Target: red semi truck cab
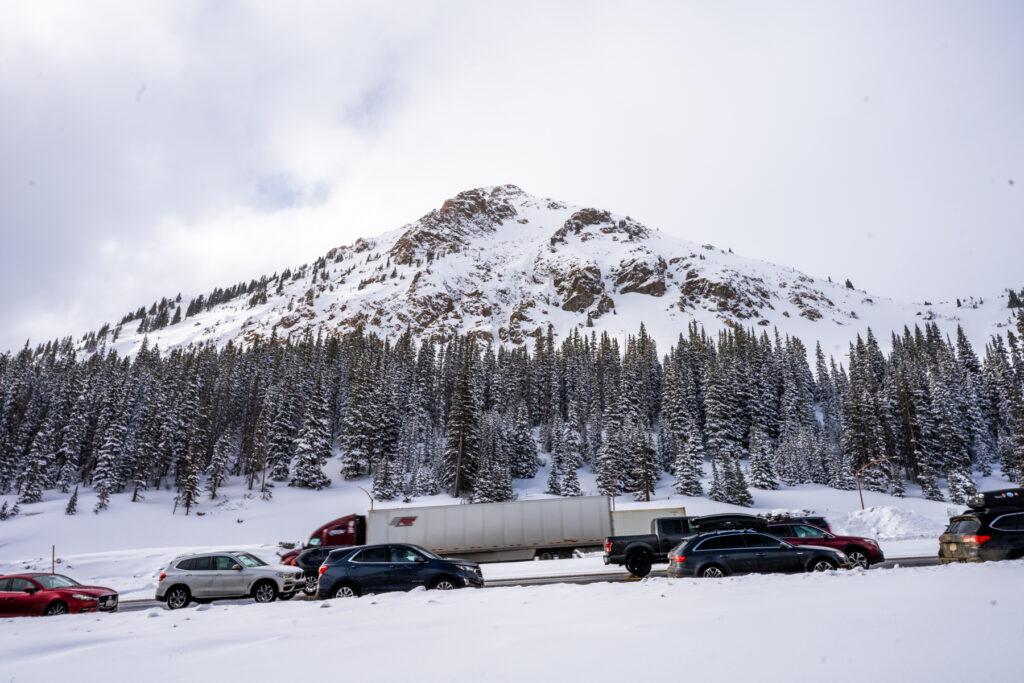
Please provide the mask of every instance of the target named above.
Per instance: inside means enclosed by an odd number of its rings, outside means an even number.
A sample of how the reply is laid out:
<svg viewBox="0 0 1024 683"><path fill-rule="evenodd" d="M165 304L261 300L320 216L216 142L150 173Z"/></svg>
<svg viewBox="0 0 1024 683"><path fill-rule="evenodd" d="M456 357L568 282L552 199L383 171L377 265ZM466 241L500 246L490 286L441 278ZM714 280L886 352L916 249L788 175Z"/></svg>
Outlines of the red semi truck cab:
<svg viewBox="0 0 1024 683"><path fill-rule="evenodd" d="M295 558L305 550L312 547L340 547L365 544L366 535L366 519L365 515L351 514L331 521L317 528L302 547L294 549L280 556L280 560L284 565L295 565Z"/></svg>

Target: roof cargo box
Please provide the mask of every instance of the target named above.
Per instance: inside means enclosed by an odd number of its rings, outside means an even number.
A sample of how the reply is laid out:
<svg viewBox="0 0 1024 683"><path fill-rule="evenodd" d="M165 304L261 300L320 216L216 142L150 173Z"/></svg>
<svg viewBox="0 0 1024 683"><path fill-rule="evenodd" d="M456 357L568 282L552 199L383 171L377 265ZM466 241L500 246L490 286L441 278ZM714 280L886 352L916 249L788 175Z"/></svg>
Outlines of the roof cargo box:
<svg viewBox="0 0 1024 683"><path fill-rule="evenodd" d="M1014 488L1012 489L1007 489L983 492L971 497L968 502L969 507L976 510L990 508L1002 508L1007 507L1020 508L1024 508L1024 488Z"/></svg>

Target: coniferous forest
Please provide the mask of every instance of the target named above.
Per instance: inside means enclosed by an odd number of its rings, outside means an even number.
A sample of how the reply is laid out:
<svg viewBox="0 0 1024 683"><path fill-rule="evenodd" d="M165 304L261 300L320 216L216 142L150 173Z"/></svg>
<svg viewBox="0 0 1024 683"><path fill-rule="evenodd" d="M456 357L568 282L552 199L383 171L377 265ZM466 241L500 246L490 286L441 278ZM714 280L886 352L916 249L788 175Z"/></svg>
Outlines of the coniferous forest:
<svg viewBox="0 0 1024 683"><path fill-rule="evenodd" d="M663 356L643 327L625 341L576 333L557 343L551 329L527 347L493 347L463 336L442 344L416 341L408 334L392 342L370 335L261 341L243 349L233 345L163 351L145 345L131 358L103 350L79 353L71 339L0 355L0 492L17 494L19 508L39 501L45 489L69 493L69 511L77 507L79 485L92 486L100 513L116 492L140 501L151 488L174 488L177 509L187 514L202 497L215 499L228 477L243 477L248 488L270 498L275 484L321 490L334 478L371 478L373 496L381 501L447 492L475 502L511 500L513 479L537 477L541 452L549 453L548 491L562 496L582 495L578 470L586 465L595 473L598 492L649 497L661 475L671 475L676 492L744 505L752 504L750 489L811 482L841 489L853 489L857 472L866 488L899 496L912 481L928 499L943 500L943 482L952 502L962 502L974 489L973 479L999 466L1005 476L1024 484L1024 314L1018 314L1016 329L992 338L979 355L962 332L949 339L932 323L892 334L887 355L870 329L856 339L843 359L829 358L796 338L732 328L712 337L693 324Z"/></svg>

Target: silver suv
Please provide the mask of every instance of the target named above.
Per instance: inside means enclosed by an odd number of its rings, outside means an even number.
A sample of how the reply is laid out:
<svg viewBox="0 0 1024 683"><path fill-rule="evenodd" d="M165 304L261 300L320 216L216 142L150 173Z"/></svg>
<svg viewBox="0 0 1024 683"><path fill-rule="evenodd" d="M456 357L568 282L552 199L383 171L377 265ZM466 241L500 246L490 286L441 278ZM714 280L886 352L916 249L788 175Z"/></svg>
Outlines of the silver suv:
<svg viewBox="0 0 1024 683"><path fill-rule="evenodd" d="M218 599L234 599L250 597L260 603L272 602L278 598L286 600L291 598L304 587L304 574L301 569L280 565L270 565L248 552L228 551L185 555L174 559L160 574L155 599L166 602L169 609L181 609L193 601L204 603Z"/></svg>

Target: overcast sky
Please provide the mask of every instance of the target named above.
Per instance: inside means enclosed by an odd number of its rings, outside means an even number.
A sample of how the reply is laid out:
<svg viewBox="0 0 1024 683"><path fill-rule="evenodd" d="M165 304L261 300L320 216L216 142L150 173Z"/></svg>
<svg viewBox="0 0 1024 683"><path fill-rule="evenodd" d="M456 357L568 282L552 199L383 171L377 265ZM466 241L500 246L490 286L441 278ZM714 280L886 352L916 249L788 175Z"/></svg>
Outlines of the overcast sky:
<svg viewBox="0 0 1024 683"><path fill-rule="evenodd" d="M1024 285L1024 2L992 2L506 3L343 2L4 2L0 32L0 350L61 335L81 333L163 295L184 292L186 296L310 260L331 247L408 223L464 188L513 182L531 193L619 211L673 234L854 283L878 294L914 300L982 294Z"/></svg>

